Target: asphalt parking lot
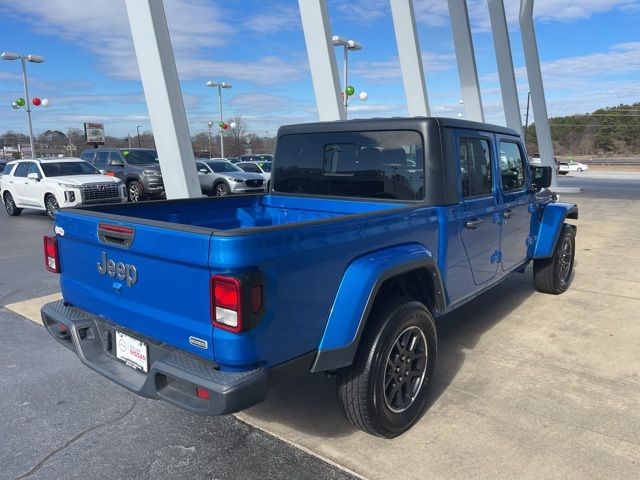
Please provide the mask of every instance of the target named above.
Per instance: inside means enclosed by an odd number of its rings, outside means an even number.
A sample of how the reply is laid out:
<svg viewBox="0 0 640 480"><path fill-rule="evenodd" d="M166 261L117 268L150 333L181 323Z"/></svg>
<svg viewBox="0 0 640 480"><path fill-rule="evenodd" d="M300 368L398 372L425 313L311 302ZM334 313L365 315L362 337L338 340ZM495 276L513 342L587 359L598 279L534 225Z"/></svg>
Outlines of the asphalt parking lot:
<svg viewBox="0 0 640 480"><path fill-rule="evenodd" d="M207 418L194 416L162 403L139 399L82 366L75 356L52 341L43 328L4 308L0 309L0 367L6 373L0 377L0 402L4 418L0 426L0 478L136 478L349 478L349 474L313 455L370 479L405 478L640 478L640 254L640 173L590 172L561 179L562 186L583 186L583 193L560 199L580 203L575 276L570 290L559 297L535 293L530 271L514 275L493 290L439 321L440 353L428 411L411 431L391 441L372 437L351 428L339 411L332 379L314 374L275 388L267 402L235 417ZM56 277L44 273L41 264L41 236L52 227L46 216L32 213L16 219L0 212L0 306L57 292Z"/></svg>

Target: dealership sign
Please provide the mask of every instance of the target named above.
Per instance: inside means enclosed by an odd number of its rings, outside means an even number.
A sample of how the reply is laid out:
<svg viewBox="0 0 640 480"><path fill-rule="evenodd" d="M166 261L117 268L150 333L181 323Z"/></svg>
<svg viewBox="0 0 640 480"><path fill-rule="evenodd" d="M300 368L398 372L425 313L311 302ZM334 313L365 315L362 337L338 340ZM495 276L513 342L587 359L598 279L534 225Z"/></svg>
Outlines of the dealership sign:
<svg viewBox="0 0 640 480"><path fill-rule="evenodd" d="M86 142L92 144L105 144L104 124L100 123L84 123L84 128L85 132Z"/></svg>

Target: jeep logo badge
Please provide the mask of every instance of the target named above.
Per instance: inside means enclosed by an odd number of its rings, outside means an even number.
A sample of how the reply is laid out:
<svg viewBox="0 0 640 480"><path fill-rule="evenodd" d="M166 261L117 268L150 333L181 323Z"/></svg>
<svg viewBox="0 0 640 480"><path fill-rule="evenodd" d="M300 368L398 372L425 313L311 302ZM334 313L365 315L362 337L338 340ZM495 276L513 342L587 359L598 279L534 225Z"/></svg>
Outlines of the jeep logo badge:
<svg viewBox="0 0 640 480"><path fill-rule="evenodd" d="M130 287L137 282L138 276L136 267L134 265L126 264L122 262L116 262L113 260L107 258L106 252L102 252L102 257L101 261L97 262L97 270L102 275L107 275L112 278L116 277L122 281L126 280L127 286Z"/></svg>

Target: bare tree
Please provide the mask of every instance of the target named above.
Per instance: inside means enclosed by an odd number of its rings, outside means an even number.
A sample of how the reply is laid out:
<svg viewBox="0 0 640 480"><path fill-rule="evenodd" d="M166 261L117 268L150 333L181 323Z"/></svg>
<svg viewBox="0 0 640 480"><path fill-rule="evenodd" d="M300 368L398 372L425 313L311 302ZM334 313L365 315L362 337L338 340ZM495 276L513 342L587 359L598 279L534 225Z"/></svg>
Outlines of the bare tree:
<svg viewBox="0 0 640 480"><path fill-rule="evenodd" d="M246 146L245 142L247 135L247 124L243 117L239 115L236 115L226 123L230 124L235 121L236 126L235 130L230 128L225 131L225 154L228 156L239 156L244 154Z"/></svg>

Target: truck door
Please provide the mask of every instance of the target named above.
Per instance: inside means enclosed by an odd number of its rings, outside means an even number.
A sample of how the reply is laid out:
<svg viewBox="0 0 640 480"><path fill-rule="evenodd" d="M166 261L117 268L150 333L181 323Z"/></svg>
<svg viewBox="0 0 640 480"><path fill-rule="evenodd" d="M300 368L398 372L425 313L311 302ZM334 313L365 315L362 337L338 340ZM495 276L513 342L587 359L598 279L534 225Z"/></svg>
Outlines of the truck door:
<svg viewBox="0 0 640 480"><path fill-rule="evenodd" d="M519 141L511 137L498 136L500 160L499 190L502 229L500 247L502 255L502 269L506 271L524 262L527 257L527 240L530 234L531 213L527 210L533 194L530 190L530 172L523 149Z"/></svg>
<svg viewBox="0 0 640 480"><path fill-rule="evenodd" d="M496 276L499 257L500 226L496 219L498 208L494 183L494 163L492 159L492 147L493 137L478 132L456 134L460 174L460 194L461 236L471 268L475 285L480 285L490 280Z"/></svg>

